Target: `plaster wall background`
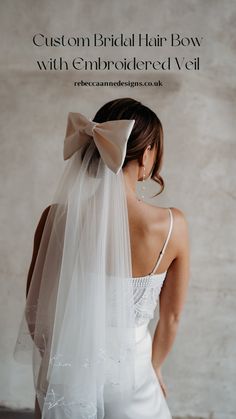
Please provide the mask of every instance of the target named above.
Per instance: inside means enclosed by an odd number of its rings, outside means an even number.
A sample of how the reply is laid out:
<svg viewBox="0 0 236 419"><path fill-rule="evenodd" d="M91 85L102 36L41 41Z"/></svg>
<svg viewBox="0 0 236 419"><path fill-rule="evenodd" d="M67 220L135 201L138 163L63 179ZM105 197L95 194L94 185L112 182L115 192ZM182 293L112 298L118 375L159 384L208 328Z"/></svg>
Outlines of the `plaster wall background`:
<svg viewBox="0 0 236 419"><path fill-rule="evenodd" d="M23 307L26 276L31 257L34 230L43 209L47 206L63 168L62 149L67 113L71 111L79 111L91 117L102 104L116 97L129 96L141 101L155 110L163 123L165 136L164 162L162 172L166 187L161 195L150 201L160 206L174 206L183 210L189 222L191 245L191 275L188 296L174 346L163 367L163 374L169 393L168 403L172 414L183 417L189 415L212 419L233 419L236 415L235 391L236 387L235 270L235 175L235 145L236 49L235 28L236 6L234 1L153 1L144 2L131 0L117 2L84 0L67 2L13 0L0 5L1 50L0 87L1 150L0 155L1 191L0 219L1 225L1 260L0 325L1 329L0 366L0 404L14 408L34 407L34 393L30 367L24 367L13 360L12 353ZM35 58L48 55L73 57L77 54L74 49L37 49L31 45L32 34L39 32L52 35L102 32L107 33L165 33L176 32L203 36L206 42L200 50L188 48L188 55L200 55L202 66L200 71L150 73L95 73L78 74L74 71L40 73L35 67ZM73 81L83 78L87 80L162 80L164 88L97 87L73 87ZM154 49L134 48L132 54L150 59L161 53ZM132 56L130 51L119 48L105 51L110 57ZM147 197L156 191L155 184L148 184ZM186 49L178 50L177 55L186 55ZM96 59L96 49L88 51ZM165 50L166 55L174 52Z"/></svg>

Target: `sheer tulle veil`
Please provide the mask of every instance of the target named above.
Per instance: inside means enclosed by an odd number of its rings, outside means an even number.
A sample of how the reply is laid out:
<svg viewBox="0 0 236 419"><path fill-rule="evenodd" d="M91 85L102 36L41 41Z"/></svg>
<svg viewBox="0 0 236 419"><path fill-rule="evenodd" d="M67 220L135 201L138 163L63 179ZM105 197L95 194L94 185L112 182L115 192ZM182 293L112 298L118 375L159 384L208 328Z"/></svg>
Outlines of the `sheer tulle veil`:
<svg viewBox="0 0 236 419"><path fill-rule="evenodd" d="M128 138L133 126L134 121L109 121L103 124L97 124L79 114L69 114L66 139L64 151L65 166L52 200L43 232L20 325L14 350L14 357L18 362L32 363L35 391L42 414L42 419L86 418L99 419L104 418L104 385L114 386L122 401L126 394L134 387L134 366L135 332L131 258L128 216L124 176L122 170ZM99 148L100 158L94 158L95 147Z"/></svg>

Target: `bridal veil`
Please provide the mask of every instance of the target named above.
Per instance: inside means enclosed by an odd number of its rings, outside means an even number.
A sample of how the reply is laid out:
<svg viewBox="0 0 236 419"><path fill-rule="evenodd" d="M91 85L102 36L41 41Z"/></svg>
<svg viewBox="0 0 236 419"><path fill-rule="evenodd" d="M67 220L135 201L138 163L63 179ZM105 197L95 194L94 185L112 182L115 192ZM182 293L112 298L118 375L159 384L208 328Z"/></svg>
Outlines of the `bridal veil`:
<svg viewBox="0 0 236 419"><path fill-rule="evenodd" d="M43 232L20 325L13 356L18 362L32 363L35 391L42 414L42 419L102 419L104 415L103 387L106 381L117 388L121 401L134 385L134 360L135 340L134 306L132 284L129 280L132 276L128 215L124 179L122 169L128 139L135 120L120 120L95 123L79 113L69 113L64 146L65 167L53 196ZM95 148L99 150L100 157L96 158Z"/></svg>

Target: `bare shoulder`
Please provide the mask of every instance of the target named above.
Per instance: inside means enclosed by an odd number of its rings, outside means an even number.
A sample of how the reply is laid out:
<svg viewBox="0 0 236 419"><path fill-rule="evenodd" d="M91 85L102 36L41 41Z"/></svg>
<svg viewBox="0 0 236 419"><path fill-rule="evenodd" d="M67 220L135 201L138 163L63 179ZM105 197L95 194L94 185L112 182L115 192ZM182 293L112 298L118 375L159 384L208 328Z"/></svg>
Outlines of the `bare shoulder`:
<svg viewBox="0 0 236 419"><path fill-rule="evenodd" d="M173 217L173 238L178 246L178 253L184 251L186 251L186 249L189 245L189 226L187 217L184 211L178 208L174 207L170 207Z"/></svg>
<svg viewBox="0 0 236 419"><path fill-rule="evenodd" d="M185 214L181 209L174 207L169 207L172 213L173 217L173 221L175 225L176 223L176 228L180 229L183 228L187 228L188 222L187 223L187 218ZM149 205L151 208L155 208L157 216L161 219L161 218L166 219L166 215L168 208L168 207L160 207Z"/></svg>
<svg viewBox="0 0 236 419"><path fill-rule="evenodd" d="M175 207L170 207L171 210L173 215L174 220L177 224L178 228L187 228L188 224L187 218L186 215L183 210L180 209Z"/></svg>

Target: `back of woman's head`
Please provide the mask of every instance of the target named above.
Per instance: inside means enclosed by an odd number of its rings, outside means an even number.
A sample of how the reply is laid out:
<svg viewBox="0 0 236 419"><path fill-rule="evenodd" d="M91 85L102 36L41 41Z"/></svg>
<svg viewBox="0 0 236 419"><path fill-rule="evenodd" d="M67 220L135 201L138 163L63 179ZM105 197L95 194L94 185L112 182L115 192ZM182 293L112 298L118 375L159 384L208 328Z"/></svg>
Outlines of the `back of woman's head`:
<svg viewBox="0 0 236 419"><path fill-rule="evenodd" d="M156 182L161 186L161 190L156 195L160 194L164 188L164 182L159 173L161 168L163 155L163 130L161 122L154 112L140 102L128 97L126 98L121 98L110 101L103 105L96 113L93 119L94 122L100 123L111 120L118 120L125 119L129 120L134 119L135 123L128 140L126 156L122 167L124 168L130 161L137 160L140 165L142 161L142 156L147 146L156 147L156 158L150 176ZM93 157L96 157L100 156L97 148L95 152L98 155Z"/></svg>

